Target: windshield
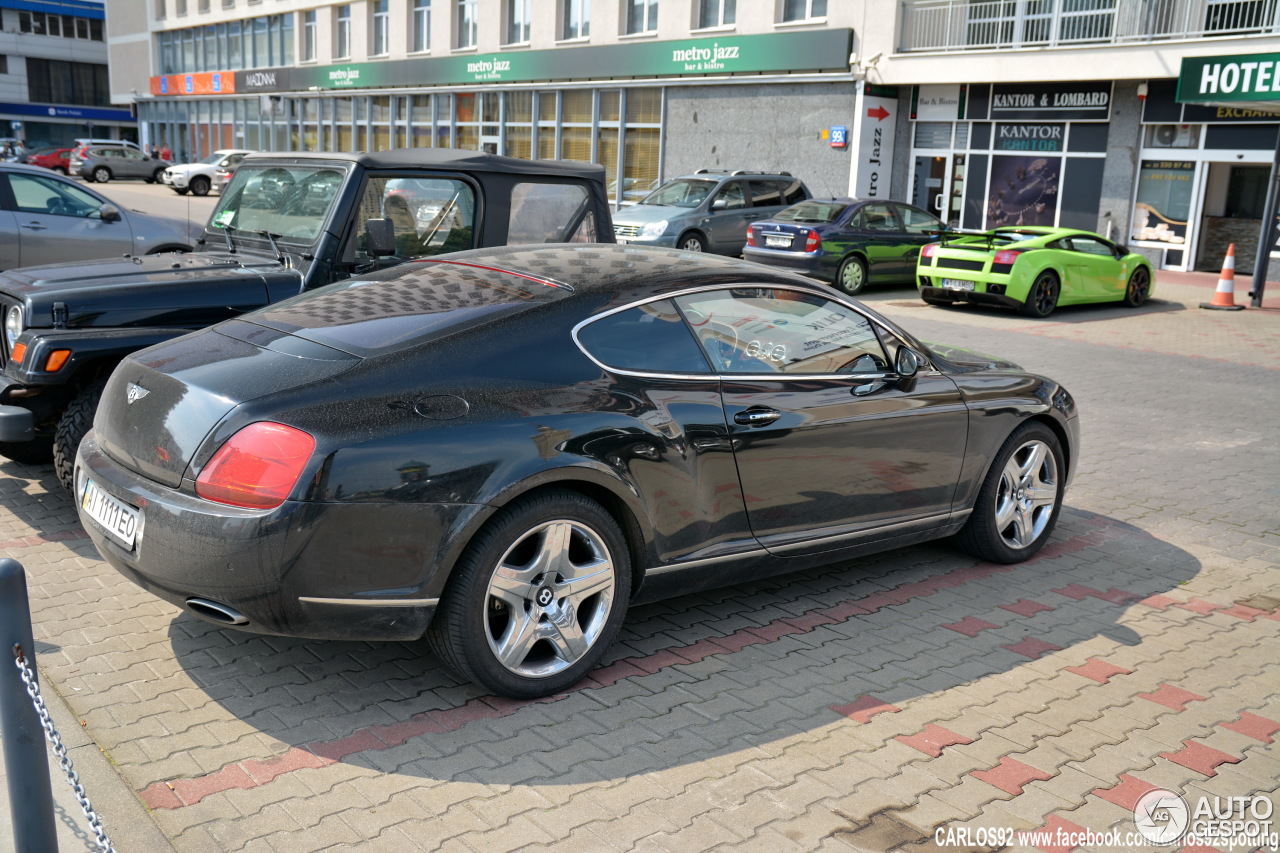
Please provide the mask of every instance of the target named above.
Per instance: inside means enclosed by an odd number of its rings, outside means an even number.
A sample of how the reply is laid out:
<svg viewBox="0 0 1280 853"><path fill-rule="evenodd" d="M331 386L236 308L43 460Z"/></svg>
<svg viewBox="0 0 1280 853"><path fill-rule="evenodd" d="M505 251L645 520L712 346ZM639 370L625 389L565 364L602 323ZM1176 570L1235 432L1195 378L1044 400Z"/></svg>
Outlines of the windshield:
<svg viewBox="0 0 1280 853"><path fill-rule="evenodd" d="M242 163L235 172L231 182L220 198L209 223L211 229L231 229L232 238L267 231L283 242L311 243L319 236L331 213L346 175L345 170L319 165L264 165Z"/></svg>
<svg viewBox="0 0 1280 853"><path fill-rule="evenodd" d="M661 205L694 208L701 204L717 185L717 181L707 180L691 180L681 179L668 182L647 196L639 203L643 205Z"/></svg>
<svg viewBox="0 0 1280 853"><path fill-rule="evenodd" d="M224 158L225 154L223 153L215 153L197 162L200 164L207 165L215 165Z"/></svg>
<svg viewBox="0 0 1280 853"><path fill-rule="evenodd" d="M830 223L838 219L848 205L842 202L828 202L806 201L783 210L774 216L774 221L787 222L814 223Z"/></svg>

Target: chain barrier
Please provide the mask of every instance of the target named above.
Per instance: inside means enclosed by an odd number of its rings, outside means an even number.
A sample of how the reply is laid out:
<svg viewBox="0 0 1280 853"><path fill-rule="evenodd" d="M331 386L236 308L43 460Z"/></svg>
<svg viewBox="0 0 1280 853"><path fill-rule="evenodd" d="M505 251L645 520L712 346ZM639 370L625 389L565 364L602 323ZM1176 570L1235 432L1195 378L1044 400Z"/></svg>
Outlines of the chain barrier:
<svg viewBox="0 0 1280 853"><path fill-rule="evenodd" d="M55 727L44 701L35 675L26 659L20 644L14 644L13 649L15 663L38 716L47 740L52 746L61 768L95 836L98 849L103 853L116 853L106 833L100 817L93 808L64 745Z"/></svg>

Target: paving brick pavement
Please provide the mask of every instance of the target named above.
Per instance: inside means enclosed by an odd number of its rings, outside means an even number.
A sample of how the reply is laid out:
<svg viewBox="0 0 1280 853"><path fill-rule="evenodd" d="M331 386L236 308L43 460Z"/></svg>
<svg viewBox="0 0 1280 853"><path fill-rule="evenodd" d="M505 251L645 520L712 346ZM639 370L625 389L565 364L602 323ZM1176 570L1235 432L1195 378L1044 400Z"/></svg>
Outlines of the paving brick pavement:
<svg viewBox="0 0 1280 853"><path fill-rule="evenodd" d="M96 784L118 789L178 851L740 851L937 850L935 831L969 831L962 849L1115 849L1096 834L1134 831L1132 801L1151 787L1166 786L1194 804L1199 797L1278 796L1280 722L1280 455L1275 448L1280 313L1270 308L1229 314L1198 310L1213 276L1161 276L1159 299L1140 311L1106 307L1068 309L1041 323L998 311L926 308L898 290L872 291L867 301L926 338L997 353L1062 380L1077 399L1083 418L1083 455L1054 540L1038 558L1017 567L979 563L937 543L636 608L604 667L571 692L535 702L501 701L450 677L422 644L325 643L238 634L208 625L141 592L98 560L50 469L0 463L0 552L27 565L43 677L116 769ZM1096 833L1082 845L1055 835L1007 839L990 832L1072 829Z"/></svg>

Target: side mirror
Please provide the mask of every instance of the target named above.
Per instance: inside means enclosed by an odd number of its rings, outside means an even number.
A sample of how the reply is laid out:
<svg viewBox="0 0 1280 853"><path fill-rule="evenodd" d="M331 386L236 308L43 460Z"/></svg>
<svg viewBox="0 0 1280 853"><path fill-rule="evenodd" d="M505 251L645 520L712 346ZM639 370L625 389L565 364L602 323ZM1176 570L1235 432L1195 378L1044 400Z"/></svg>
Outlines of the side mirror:
<svg viewBox="0 0 1280 853"><path fill-rule="evenodd" d="M366 249L371 257L384 257L394 255L396 251L394 228L390 219L381 218L379 219L369 219L365 221L366 241Z"/></svg>
<svg viewBox="0 0 1280 853"><path fill-rule="evenodd" d="M718 198L712 201L711 208L713 210L722 210L728 208L728 201L724 198Z"/></svg>
<svg viewBox="0 0 1280 853"><path fill-rule="evenodd" d="M895 358L895 371L898 375L898 387L907 393L914 389L922 360L921 356L909 347L901 346L897 351Z"/></svg>
<svg viewBox="0 0 1280 853"><path fill-rule="evenodd" d="M122 218L119 208L113 204L108 203L102 205L99 209L99 217L104 222L113 222L120 221Z"/></svg>

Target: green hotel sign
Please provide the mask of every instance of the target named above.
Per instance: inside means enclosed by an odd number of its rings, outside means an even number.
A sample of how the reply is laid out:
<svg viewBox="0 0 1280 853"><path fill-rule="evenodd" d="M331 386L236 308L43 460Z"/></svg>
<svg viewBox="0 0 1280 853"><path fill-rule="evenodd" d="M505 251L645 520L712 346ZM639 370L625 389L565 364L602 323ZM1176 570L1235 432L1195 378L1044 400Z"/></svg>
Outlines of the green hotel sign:
<svg viewBox="0 0 1280 853"><path fill-rule="evenodd" d="M657 77L701 77L740 73L790 73L800 71L848 71L853 31L846 29L679 40L600 46L456 56L235 72L237 94L268 92L424 86Z"/></svg>
<svg viewBox="0 0 1280 853"><path fill-rule="evenodd" d="M1265 102L1280 103L1280 53L1265 53L1260 54L1182 58L1176 99L1183 103L1211 103L1215 104Z"/></svg>

